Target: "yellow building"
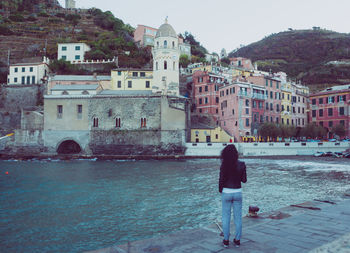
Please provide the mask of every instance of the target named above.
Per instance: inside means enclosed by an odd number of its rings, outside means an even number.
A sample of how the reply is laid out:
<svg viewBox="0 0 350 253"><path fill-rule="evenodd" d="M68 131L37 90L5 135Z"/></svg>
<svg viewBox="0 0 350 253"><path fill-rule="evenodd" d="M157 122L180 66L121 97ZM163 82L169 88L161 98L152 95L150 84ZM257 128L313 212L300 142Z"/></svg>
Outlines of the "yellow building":
<svg viewBox="0 0 350 253"><path fill-rule="evenodd" d="M218 126L219 127L200 126L199 125L191 129L191 142L194 143L210 143L208 142L217 143L227 143L234 139L234 138L230 136L227 132L220 127Z"/></svg>
<svg viewBox="0 0 350 253"><path fill-rule="evenodd" d="M281 85L282 98L281 103L282 110L281 108L281 121L282 125L291 125L292 111L292 87L291 83L288 82Z"/></svg>
<svg viewBox="0 0 350 253"><path fill-rule="evenodd" d="M116 68L118 69L113 69L111 72L111 86L112 90L152 90L153 80L153 70L151 69L134 69L120 68Z"/></svg>
<svg viewBox="0 0 350 253"><path fill-rule="evenodd" d="M216 73L220 72L220 66L211 64L207 65L199 64L197 66L194 64L196 66L191 68L191 72L192 74L196 72L197 71L206 71L212 73Z"/></svg>
<svg viewBox="0 0 350 253"><path fill-rule="evenodd" d="M235 67L234 67L230 70L233 78L237 77L241 77L245 78L252 75L254 72L253 70L249 70L241 68Z"/></svg>

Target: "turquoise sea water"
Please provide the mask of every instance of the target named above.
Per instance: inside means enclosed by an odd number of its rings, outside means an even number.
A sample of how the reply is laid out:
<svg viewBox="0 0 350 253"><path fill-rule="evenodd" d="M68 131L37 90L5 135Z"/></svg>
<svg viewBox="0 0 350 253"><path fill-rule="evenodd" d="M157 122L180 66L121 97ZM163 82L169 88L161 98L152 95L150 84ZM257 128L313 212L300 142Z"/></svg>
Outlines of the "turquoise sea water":
<svg viewBox="0 0 350 253"><path fill-rule="evenodd" d="M216 159L203 160L157 161L96 161L88 160L66 161L0 161L0 252L80 252L98 249L188 228L194 228L210 224L220 219L220 196L217 185L220 161ZM331 160L315 158L287 160L275 159L246 159L248 180L243 189L244 198L243 213L247 212L249 205L258 205L262 212L274 210L290 204L295 204L314 199L336 200L345 190L350 190L350 167L349 159Z"/></svg>

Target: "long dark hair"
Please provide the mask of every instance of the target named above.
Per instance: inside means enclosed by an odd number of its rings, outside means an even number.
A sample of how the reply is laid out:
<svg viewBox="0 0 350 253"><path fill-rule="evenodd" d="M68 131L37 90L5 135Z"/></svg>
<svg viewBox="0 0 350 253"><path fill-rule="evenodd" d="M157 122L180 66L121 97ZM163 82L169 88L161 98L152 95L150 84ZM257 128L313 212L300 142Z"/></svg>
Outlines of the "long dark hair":
<svg viewBox="0 0 350 253"><path fill-rule="evenodd" d="M231 144L229 145L227 145L221 152L221 156L222 166L225 170L230 169L235 169L237 166L238 156L238 152L235 146L236 145Z"/></svg>

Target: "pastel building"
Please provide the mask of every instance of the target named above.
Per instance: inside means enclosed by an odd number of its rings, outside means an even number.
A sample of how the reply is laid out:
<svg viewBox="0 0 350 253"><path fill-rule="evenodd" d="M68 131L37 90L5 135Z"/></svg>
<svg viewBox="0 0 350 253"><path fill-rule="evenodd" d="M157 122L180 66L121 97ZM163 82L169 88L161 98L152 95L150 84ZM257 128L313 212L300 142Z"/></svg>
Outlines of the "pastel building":
<svg viewBox="0 0 350 253"><path fill-rule="evenodd" d="M9 74L7 77L7 85L24 85L41 84L45 82L49 72L49 66L48 68L49 60L45 56L42 60L37 59L36 61L11 64L9 68Z"/></svg>
<svg viewBox="0 0 350 253"><path fill-rule="evenodd" d="M87 52L91 50L91 48L85 43L58 43L58 60L62 59L66 61L68 61L72 63L74 62L85 61L84 56L86 51Z"/></svg>
<svg viewBox="0 0 350 253"><path fill-rule="evenodd" d="M137 27L134 32L134 41L141 46L153 46L154 44L154 39L157 33L157 29L155 28L143 25L137 25Z"/></svg>
<svg viewBox="0 0 350 253"><path fill-rule="evenodd" d="M120 68L116 68L118 69L113 69L111 72L111 84L112 82L111 89L114 90L148 90L152 91L153 79L153 70L151 69L136 69Z"/></svg>
<svg viewBox="0 0 350 253"><path fill-rule="evenodd" d="M65 0L65 8L68 9L74 9L75 7L76 1L74 0Z"/></svg>
<svg viewBox="0 0 350 253"><path fill-rule="evenodd" d="M254 67L250 59L241 57L236 57L234 58L229 58L230 62L230 66L235 67L242 68L248 70L254 70Z"/></svg>
<svg viewBox="0 0 350 253"><path fill-rule="evenodd" d="M326 89L318 93L310 94L310 122L315 123L324 127L329 131L335 126L339 124L343 125L346 131L345 136L350 137L350 127L349 123L350 119L350 84L346 85L334 86Z"/></svg>
<svg viewBox="0 0 350 253"><path fill-rule="evenodd" d="M290 81L285 83L282 83L281 88L282 97L281 104L281 124L286 125L291 125L292 123L292 98L292 89Z"/></svg>
<svg viewBox="0 0 350 253"><path fill-rule="evenodd" d="M192 92L192 97L195 109L195 113L199 115L203 114L207 115L211 115L217 122L219 118L219 88L224 85L224 76L218 75L205 71L195 71L192 76L193 81Z"/></svg>
<svg viewBox="0 0 350 253"><path fill-rule="evenodd" d="M281 123L281 81L280 79L269 75L255 75L251 76L247 76L246 78L249 83L253 83L260 86L265 88L265 94L266 98L265 103L265 109L264 122L269 122L279 124Z"/></svg>
<svg viewBox="0 0 350 253"><path fill-rule="evenodd" d="M205 143L203 142L210 143L210 142L217 143L228 142L232 141L232 138L225 130L218 126L216 127L208 126L201 124L197 124L191 127L191 142L194 143Z"/></svg>
<svg viewBox="0 0 350 253"><path fill-rule="evenodd" d="M229 135L234 136L234 141L237 142L242 141L244 137L253 136L257 137L260 124L264 123L265 115L264 105L267 98L265 87L246 82L234 82L233 84L224 86L219 88L220 97L219 100L220 103L219 110L220 117L219 124Z"/></svg>
<svg viewBox="0 0 350 253"><path fill-rule="evenodd" d="M291 124L297 127L305 127L307 124L307 105L308 101L309 91L308 87L304 86L300 84L292 83L291 86L292 90L291 103Z"/></svg>

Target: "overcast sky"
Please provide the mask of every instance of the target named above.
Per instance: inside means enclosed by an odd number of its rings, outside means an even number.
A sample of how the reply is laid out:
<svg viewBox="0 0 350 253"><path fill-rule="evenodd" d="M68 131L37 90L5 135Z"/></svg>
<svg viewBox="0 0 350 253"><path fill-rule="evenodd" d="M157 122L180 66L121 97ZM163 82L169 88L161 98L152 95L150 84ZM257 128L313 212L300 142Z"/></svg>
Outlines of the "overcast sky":
<svg viewBox="0 0 350 253"><path fill-rule="evenodd" d="M271 34L285 31L289 28L298 29L310 29L315 26L343 33L350 33L350 0L232 0L109 0L76 0L76 8L88 8L95 7L105 11L109 10L117 17L134 27L141 24L157 28L164 22L166 15L168 20L178 34L187 31L193 34L196 40L200 42L210 53L215 52L219 53L223 47L228 53L241 45L246 45L258 41ZM64 8L66 0L58 0Z"/></svg>

